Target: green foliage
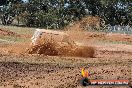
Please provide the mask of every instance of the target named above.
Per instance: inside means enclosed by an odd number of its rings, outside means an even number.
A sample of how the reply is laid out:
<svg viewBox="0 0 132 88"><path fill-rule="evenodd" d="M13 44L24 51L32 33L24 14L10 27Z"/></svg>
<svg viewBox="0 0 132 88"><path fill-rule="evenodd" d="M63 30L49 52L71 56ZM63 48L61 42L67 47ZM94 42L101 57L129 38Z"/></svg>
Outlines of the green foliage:
<svg viewBox="0 0 132 88"><path fill-rule="evenodd" d="M25 25L31 27L36 27L55 28L62 28L66 25L73 21L77 20L81 20L81 18L87 15L98 16L105 20L105 24L116 25L131 25L132 21L132 6L131 8L132 3L131 0L29 0L29 2L27 3L22 3L21 0L17 1L13 0L6 0L12 2L7 4L5 10L3 10L3 15L4 13L5 19L3 16L3 24L10 24L13 22L5 22L5 20L9 19L10 16L13 16L10 18L14 19L17 18L18 22L18 26L19 25L19 21L23 23Z"/></svg>

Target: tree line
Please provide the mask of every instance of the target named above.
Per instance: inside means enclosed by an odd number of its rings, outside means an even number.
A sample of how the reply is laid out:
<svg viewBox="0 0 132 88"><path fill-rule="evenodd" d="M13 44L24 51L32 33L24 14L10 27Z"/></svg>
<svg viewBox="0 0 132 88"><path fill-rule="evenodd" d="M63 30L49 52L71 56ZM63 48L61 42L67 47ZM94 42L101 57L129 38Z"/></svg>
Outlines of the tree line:
<svg viewBox="0 0 132 88"><path fill-rule="evenodd" d="M97 16L101 18L101 19L105 21L105 25L107 25L109 24L113 26L116 25L132 25L132 1L130 0L29 0L26 3L21 0L1 0L0 3L0 4L2 7L0 11L1 11L1 20L3 25L7 25L12 24L13 20L17 19L18 25L23 22L23 25L30 27L39 27L58 28L62 28L67 25L71 22L75 21L80 20L84 17L89 15L92 16Z"/></svg>

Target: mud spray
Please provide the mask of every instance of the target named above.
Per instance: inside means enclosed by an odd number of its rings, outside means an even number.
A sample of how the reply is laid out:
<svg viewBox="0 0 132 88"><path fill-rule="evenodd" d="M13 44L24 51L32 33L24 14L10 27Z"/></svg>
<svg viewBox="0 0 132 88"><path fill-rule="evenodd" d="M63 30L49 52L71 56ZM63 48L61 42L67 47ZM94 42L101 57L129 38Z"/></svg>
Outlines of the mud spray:
<svg viewBox="0 0 132 88"><path fill-rule="evenodd" d="M83 43L80 45L79 46L77 42L80 41L85 40L85 30L81 27L81 23L79 22L75 22L72 26L67 26L69 27L65 28L64 34L65 33L69 35L68 39L69 38L68 41L62 42L64 41L60 42L57 42L56 39L51 40L47 40L47 38L44 38L44 37L38 40L39 44L38 42L37 45L34 45L32 46L27 50L29 54L41 54L53 56L67 56L82 57L94 57L95 49L92 47L88 46L84 46ZM70 38L71 41L69 41ZM67 39L63 39L66 40L67 40Z"/></svg>

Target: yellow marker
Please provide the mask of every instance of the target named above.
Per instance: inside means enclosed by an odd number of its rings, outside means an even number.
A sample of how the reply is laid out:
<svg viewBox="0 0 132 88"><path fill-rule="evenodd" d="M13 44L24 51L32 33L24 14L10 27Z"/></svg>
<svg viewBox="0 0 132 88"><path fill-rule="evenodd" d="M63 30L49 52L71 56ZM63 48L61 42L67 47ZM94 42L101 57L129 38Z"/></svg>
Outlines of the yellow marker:
<svg viewBox="0 0 132 88"><path fill-rule="evenodd" d="M83 67L81 72L83 77L88 77L88 71L85 71Z"/></svg>

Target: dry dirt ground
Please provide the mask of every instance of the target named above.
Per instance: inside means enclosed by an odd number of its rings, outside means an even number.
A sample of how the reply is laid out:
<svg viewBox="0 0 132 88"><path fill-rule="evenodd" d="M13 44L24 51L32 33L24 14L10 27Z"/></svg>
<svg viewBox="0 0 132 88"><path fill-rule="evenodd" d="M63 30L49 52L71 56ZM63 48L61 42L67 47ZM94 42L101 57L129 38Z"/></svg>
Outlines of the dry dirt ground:
<svg viewBox="0 0 132 88"><path fill-rule="evenodd" d="M30 46L30 43L16 43L18 44L10 43L0 43L0 88L84 88L80 85L81 73L81 69L79 68L84 68L88 71L90 75L89 78L92 79L127 79L131 81L132 83L132 46L131 44L132 40L132 36L128 35L116 34L111 34L86 32L83 36L79 37L71 37L73 38L77 41L84 44L86 46L91 46L95 48L95 58L71 57L53 56L49 56L34 54L33 55L24 53L26 49ZM90 87L85 87L88 88L131 88L127 86L88 86ZM0 30L0 33L6 36L6 35L11 36L15 35L19 37L24 37L19 35L10 33L9 34L5 31ZM74 35L78 35L81 33L78 33ZM84 39L82 41L81 37Z"/></svg>

